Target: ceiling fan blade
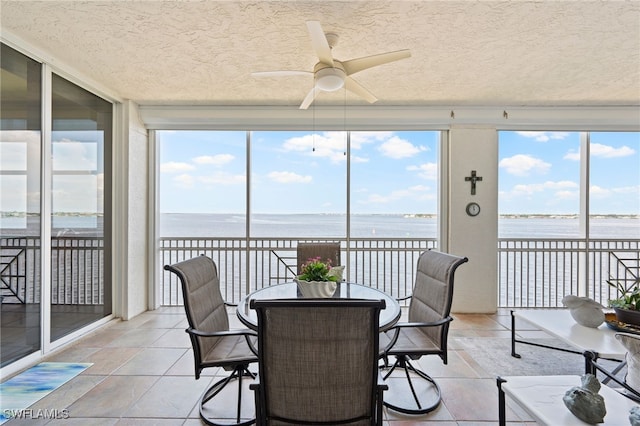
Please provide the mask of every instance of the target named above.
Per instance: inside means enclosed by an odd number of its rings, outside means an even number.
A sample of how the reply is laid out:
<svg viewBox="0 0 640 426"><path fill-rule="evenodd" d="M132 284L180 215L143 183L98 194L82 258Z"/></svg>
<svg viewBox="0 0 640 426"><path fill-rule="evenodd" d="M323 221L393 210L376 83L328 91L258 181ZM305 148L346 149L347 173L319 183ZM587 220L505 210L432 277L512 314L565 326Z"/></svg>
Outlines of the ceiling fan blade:
<svg viewBox="0 0 640 426"><path fill-rule="evenodd" d="M375 103L378 99L374 95L356 81L350 77L345 77L345 88L355 94L365 99L370 103Z"/></svg>
<svg viewBox="0 0 640 426"><path fill-rule="evenodd" d="M299 108L300 109L307 109L313 101L320 90L318 89L314 86L308 93L301 104Z"/></svg>
<svg viewBox="0 0 640 426"><path fill-rule="evenodd" d="M334 63L330 47L324 32L319 21L307 21L306 23L311 37L312 45L318 57L320 62L334 67Z"/></svg>
<svg viewBox="0 0 640 426"><path fill-rule="evenodd" d="M308 75L313 76L313 72L306 71L284 70L277 71L272 71L254 72L250 74L254 77L278 77L289 76Z"/></svg>
<svg viewBox="0 0 640 426"><path fill-rule="evenodd" d="M351 75L363 70L380 65L391 62L411 57L410 49L405 49L397 51L384 53L350 60L342 62L344 68L347 75Z"/></svg>

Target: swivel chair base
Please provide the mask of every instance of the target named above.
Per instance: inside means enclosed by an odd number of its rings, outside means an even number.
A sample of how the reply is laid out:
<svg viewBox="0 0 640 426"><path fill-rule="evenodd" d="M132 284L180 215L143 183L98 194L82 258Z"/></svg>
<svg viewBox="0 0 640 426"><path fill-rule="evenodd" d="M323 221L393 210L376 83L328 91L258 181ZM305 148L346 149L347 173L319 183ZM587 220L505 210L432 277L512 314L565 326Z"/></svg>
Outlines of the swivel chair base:
<svg viewBox="0 0 640 426"><path fill-rule="evenodd" d="M428 413L436 409L441 404L441 391L439 386L434 379L422 371L416 368L412 365L408 356L404 355L398 355L393 365L390 369L385 358L385 364L380 368L384 370L389 369L382 378L385 382L397 367L401 368L404 372L410 390L415 403L415 407L400 406L390 402L385 398L384 405L389 408L400 413L411 414L423 414ZM418 392L413 381L415 379L422 381L426 381L433 390L433 392ZM385 392L385 396L399 393L391 390L391 385L389 391ZM415 375L412 380L411 372Z"/></svg>
<svg viewBox="0 0 640 426"><path fill-rule="evenodd" d="M254 424L256 421L255 417L247 420L241 421L242 396L242 381L243 377L248 377L255 380L256 375L249 370L247 365L237 365L231 374L215 383L205 391L200 401L199 410L202 421L211 426L248 426ZM204 405L213 399L233 380L238 380L238 401L236 417L236 422L219 423L219 419L213 420L208 417L205 413ZM253 396L250 401L253 402Z"/></svg>

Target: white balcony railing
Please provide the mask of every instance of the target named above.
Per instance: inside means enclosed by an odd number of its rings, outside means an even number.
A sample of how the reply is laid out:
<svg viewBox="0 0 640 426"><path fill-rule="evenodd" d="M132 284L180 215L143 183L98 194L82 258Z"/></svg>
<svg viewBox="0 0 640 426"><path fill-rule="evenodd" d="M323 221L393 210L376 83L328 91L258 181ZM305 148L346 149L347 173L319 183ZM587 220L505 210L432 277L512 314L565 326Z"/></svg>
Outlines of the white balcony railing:
<svg viewBox="0 0 640 426"><path fill-rule="evenodd" d="M202 254L212 257L218 266L223 295L228 302L237 302L245 295L257 289L293 280L296 274L296 246L298 242L323 241L341 242L342 254L341 264L346 265L345 279L354 282L362 282L384 291L395 297L403 297L410 294L413 286L415 266L419 254L428 249L436 247L436 239L376 239L366 238L346 240L342 239L274 238L160 238L159 265L172 264ZM161 285L162 305L182 305L182 297L177 278L168 272L162 271Z"/></svg>
<svg viewBox="0 0 640 426"><path fill-rule="evenodd" d="M430 248L437 248L436 239L364 238L356 239L260 238L178 238L160 238L158 254L160 267L202 254L212 257L218 265L223 294L228 302L237 302L245 295L259 288L292 280L295 275L296 244L305 241L339 241L342 246L342 264L346 265L346 280L367 283L396 297L409 295L413 286L415 266L420 253ZM498 243L498 307L561 307L563 295L571 294L591 297L604 305L617 294L607 281L611 279L627 283L633 282L640 274L640 239L531 239L501 238ZM104 252L102 239L89 237L52 237L52 304L102 304L104 292ZM2 303L38 303L40 295L40 243L37 237L0 238ZM162 305L182 305L182 297L176 277L161 269L159 285Z"/></svg>
<svg viewBox="0 0 640 426"><path fill-rule="evenodd" d="M608 279L628 283L635 281L640 275L640 240L604 239L545 239L541 238L523 239L510 239L499 239L498 253L499 287L499 297L498 306L503 307L561 307L564 295L570 294L589 297L607 306L609 300L617 297L615 289L607 284Z"/></svg>

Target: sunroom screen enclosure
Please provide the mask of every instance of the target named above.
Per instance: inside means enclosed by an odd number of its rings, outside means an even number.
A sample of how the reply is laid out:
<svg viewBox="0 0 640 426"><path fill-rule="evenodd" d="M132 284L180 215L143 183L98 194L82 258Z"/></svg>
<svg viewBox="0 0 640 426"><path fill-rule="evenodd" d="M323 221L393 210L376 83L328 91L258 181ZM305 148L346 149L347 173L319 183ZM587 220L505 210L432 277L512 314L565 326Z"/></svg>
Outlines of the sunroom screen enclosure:
<svg viewBox="0 0 640 426"><path fill-rule="evenodd" d="M436 246L437 234L438 162L441 131L401 132L288 131L218 132L181 131L177 132L159 132L160 263L166 264L204 251L216 259L229 288L228 300L234 300L251 290L292 279L295 274L295 248L298 241L340 241L348 259L343 259L349 279L383 289L386 281L391 294L405 294L411 290L414 257L422 251ZM180 295L169 276L165 276L160 304L180 303Z"/></svg>

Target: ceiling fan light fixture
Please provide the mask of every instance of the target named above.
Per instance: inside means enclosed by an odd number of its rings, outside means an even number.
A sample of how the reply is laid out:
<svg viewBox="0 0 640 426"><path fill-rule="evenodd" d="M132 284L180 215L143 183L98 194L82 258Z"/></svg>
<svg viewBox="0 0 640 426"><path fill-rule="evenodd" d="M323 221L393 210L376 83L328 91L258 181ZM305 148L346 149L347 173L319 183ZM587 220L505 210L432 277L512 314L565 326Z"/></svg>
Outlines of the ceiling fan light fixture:
<svg viewBox="0 0 640 426"><path fill-rule="evenodd" d="M344 86L344 82L346 75L344 71L338 68L333 68L329 67L316 71L315 75L316 79L315 83L317 88L324 91L330 92L338 90Z"/></svg>
<svg viewBox="0 0 640 426"><path fill-rule="evenodd" d="M319 21L307 21L307 26L318 61L313 68L313 72L307 71L269 71L252 73L253 76L262 76L266 77L298 75L314 75L314 86L310 88L298 109L306 110L320 92L334 92L344 87L348 91L364 99L370 103L378 101L374 95L352 78L353 74L384 64L411 57L410 51L406 49L362 57L344 61L333 58L332 49L338 42L338 36L334 33L325 33Z"/></svg>

